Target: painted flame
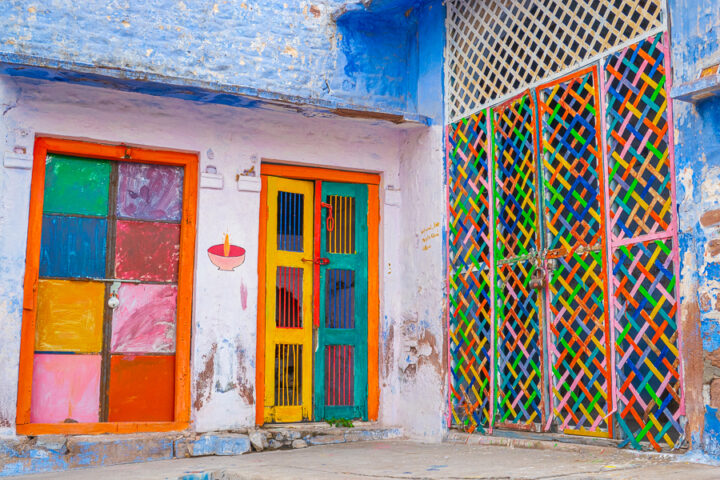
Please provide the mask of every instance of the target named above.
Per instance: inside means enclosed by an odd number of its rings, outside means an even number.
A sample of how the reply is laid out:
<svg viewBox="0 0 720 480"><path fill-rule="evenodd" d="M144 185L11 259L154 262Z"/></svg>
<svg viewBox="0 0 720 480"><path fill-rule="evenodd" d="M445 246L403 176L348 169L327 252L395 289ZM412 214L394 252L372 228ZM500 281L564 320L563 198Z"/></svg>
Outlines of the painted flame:
<svg viewBox="0 0 720 480"><path fill-rule="evenodd" d="M224 241L224 247L223 252L225 257L228 257L230 254L230 247L229 234L226 233L224 236L225 236Z"/></svg>

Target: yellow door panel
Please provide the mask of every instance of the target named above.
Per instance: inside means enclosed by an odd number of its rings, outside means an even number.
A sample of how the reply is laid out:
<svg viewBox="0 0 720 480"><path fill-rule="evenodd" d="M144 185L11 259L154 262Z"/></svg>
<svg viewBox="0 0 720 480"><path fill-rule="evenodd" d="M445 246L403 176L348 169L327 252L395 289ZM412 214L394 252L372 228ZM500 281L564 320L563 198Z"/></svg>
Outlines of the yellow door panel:
<svg viewBox="0 0 720 480"><path fill-rule="evenodd" d="M265 422L293 422L312 419L312 341L313 259L313 182L272 177L268 177L266 255L266 318L265 395Z"/></svg>

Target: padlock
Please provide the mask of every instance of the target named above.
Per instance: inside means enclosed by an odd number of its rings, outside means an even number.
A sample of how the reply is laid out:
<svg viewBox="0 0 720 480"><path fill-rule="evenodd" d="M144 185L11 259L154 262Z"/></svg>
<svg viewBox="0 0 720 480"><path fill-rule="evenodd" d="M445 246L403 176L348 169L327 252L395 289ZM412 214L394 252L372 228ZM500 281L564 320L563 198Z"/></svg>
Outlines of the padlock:
<svg viewBox="0 0 720 480"><path fill-rule="evenodd" d="M533 273L530 280L529 284L530 288L536 289L540 289L544 288L545 284L545 273L542 267L538 267Z"/></svg>
<svg viewBox="0 0 720 480"><path fill-rule="evenodd" d="M117 294L116 293L112 293L107 303L108 303L109 308L113 309L113 310L117 308L120 304L120 302Z"/></svg>
<svg viewBox="0 0 720 480"><path fill-rule="evenodd" d="M120 304L120 300L118 295L121 284L119 281L114 281L110 287L110 296L107 302L109 308L113 309L113 310L117 308Z"/></svg>

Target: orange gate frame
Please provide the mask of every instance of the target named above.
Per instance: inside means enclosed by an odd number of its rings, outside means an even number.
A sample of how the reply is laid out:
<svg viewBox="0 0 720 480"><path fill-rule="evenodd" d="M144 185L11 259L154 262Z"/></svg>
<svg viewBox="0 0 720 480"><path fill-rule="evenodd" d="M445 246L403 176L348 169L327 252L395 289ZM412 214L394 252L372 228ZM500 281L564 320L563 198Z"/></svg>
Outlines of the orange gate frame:
<svg viewBox="0 0 720 480"><path fill-rule="evenodd" d="M267 175L315 182L315 209L319 209L319 183L323 181L365 184L368 186L368 350L368 419L372 421L377 420L379 405L379 237L379 193L380 175L375 174L314 167L296 166L274 163L263 163L278 161L262 158L261 177L262 185L260 203L258 265L258 289L256 355L256 425L264 425L265 355L265 307L267 200ZM316 222L314 249L319 249L319 222ZM318 293L319 283L319 271L313 274L314 292ZM319 310L318 301L313 301L314 316ZM319 219L320 212L316 210L315 215Z"/></svg>
<svg viewBox="0 0 720 480"><path fill-rule="evenodd" d="M16 433L24 435L55 434L94 434L177 431L188 428L190 416L190 356L191 324L197 200L198 158L196 154L128 147L123 145L109 145L53 138L40 137L35 140L31 188L25 273L16 422ZM37 292L41 238L45 167L45 161L48 153L52 153L91 158L178 166L184 167L183 195L183 209L181 229L176 329L174 422L104 422L82 423L30 423Z"/></svg>

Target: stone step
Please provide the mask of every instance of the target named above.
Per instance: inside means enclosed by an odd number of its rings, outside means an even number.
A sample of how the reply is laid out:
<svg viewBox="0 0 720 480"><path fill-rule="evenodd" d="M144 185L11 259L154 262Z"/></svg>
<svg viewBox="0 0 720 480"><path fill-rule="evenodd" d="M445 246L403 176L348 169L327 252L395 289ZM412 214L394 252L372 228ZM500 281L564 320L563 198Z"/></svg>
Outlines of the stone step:
<svg viewBox="0 0 720 480"><path fill-rule="evenodd" d="M255 429L245 429L231 432L134 434L130 435L98 435L18 437L0 440L0 477L36 473L52 472L72 469L194 457L238 455L255 451L300 448L319 445L402 438L403 434L400 428L380 426L371 422L356 422L353 428L333 427L324 422L269 425Z"/></svg>

